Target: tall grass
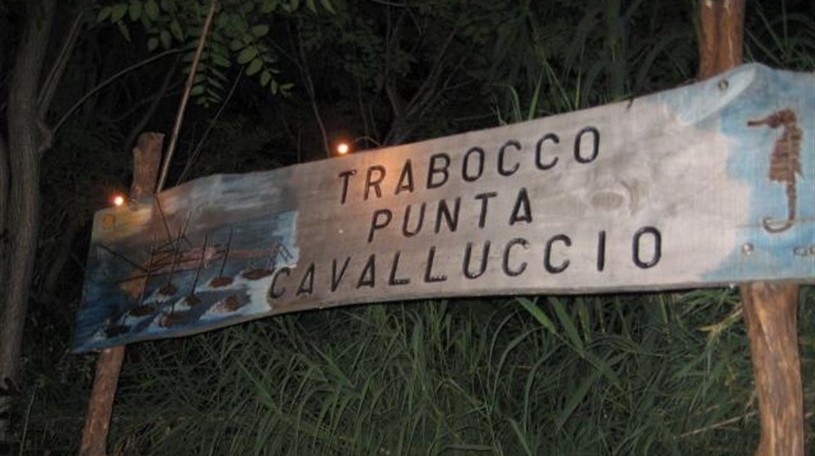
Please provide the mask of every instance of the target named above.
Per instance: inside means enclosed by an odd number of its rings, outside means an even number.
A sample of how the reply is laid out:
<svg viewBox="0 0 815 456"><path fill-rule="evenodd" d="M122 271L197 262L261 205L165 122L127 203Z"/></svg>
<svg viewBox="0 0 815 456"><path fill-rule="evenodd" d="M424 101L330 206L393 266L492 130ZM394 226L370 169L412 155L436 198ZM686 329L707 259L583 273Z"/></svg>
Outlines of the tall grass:
<svg viewBox="0 0 815 456"><path fill-rule="evenodd" d="M746 452L757 444L758 423L747 339L739 319L740 306L733 290L708 290L666 294L587 297L521 297L492 301L434 301L360 307L280 317L191 338L135 345L129 348L115 412L112 440L117 454L274 455L479 454L522 455L728 454ZM82 397L50 401L35 394L28 432L30 449L74 447L80 426ZM806 287L801 295L800 321L807 405L815 401L815 312L813 290ZM808 435L815 434L810 417Z"/></svg>

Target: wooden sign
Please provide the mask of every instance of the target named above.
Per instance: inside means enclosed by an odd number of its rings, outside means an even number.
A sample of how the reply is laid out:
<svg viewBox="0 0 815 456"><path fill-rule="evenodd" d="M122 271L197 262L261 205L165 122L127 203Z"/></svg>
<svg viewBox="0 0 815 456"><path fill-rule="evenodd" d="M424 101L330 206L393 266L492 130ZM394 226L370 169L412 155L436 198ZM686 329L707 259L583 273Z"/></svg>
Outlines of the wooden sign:
<svg viewBox="0 0 815 456"><path fill-rule="evenodd" d="M748 64L712 80L616 104L538 120L259 173L211 176L190 182L128 207L105 209L95 215L82 308L78 316L74 349L84 351L142 340L191 334L275 314L349 304L435 297L547 293L583 293L715 286L753 280L815 281L815 76Z"/></svg>

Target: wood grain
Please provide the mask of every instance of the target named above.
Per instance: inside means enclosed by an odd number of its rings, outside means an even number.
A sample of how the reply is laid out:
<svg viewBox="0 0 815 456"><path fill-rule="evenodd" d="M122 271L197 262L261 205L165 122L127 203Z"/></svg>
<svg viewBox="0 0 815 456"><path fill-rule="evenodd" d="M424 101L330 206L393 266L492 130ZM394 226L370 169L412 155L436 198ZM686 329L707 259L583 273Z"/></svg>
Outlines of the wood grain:
<svg viewBox="0 0 815 456"><path fill-rule="evenodd" d="M803 397L797 327L798 296L799 284L773 284L755 282L740 286L744 317L750 343L761 422L761 442L755 454L759 456L804 456L804 434Z"/></svg>

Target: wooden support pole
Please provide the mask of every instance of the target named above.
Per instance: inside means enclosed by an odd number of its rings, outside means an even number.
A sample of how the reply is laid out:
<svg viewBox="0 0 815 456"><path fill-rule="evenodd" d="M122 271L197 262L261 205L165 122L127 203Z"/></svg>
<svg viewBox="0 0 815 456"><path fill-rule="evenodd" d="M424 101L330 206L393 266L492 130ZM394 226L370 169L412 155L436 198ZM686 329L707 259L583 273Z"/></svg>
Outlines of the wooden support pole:
<svg viewBox="0 0 815 456"><path fill-rule="evenodd" d="M733 68L743 63L744 0L703 0L700 5L699 54L700 59L699 68L699 79L706 79Z"/></svg>
<svg viewBox="0 0 815 456"><path fill-rule="evenodd" d="M79 452L79 456L105 456L114 400L125 351L124 345L105 349L101 352L97 361L96 370ZM150 195L155 191L159 167L161 161L164 135L159 133L142 133L133 151L134 171L130 194L130 201L137 202L142 195Z"/></svg>
<svg viewBox="0 0 815 456"><path fill-rule="evenodd" d="M804 456L804 428L803 397L797 328L798 284L771 284L758 282L744 285L740 287L743 304L743 312L749 338L760 414L761 438L756 456Z"/></svg>
<svg viewBox="0 0 815 456"><path fill-rule="evenodd" d="M209 29L212 23L218 4L218 0L210 0L207 16L203 25L180 104L167 152L167 156L159 174L159 168L161 163L164 135L159 133L144 133L140 135L137 145L133 150L134 168L134 178L131 188L130 201L136 204L141 196L147 194L155 194L163 189L175 147L193 82ZM80 448L79 456L105 456L113 404L124 357L124 345L103 350L97 362L96 372Z"/></svg>
<svg viewBox="0 0 815 456"><path fill-rule="evenodd" d="M758 282L740 285L740 291L743 303L743 311L749 339L759 407L761 427L760 443L755 456L804 456L804 431L803 398L800 359L797 332L798 284L774 284ZM702 0L700 8L700 65L699 78L705 79L742 64L745 0Z"/></svg>

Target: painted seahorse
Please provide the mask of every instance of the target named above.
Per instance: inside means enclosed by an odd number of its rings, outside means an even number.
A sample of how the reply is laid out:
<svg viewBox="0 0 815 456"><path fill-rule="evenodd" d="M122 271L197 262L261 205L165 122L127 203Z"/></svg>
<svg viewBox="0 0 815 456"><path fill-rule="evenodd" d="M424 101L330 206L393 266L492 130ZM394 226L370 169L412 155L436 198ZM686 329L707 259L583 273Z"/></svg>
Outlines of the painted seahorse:
<svg viewBox="0 0 815 456"><path fill-rule="evenodd" d="M786 220L775 220L770 217L766 217L761 221L765 230L771 233L777 233L787 230L793 225L796 214L796 175L802 175L800 156L800 148L803 134L802 130L798 128L796 115L790 108L779 110L762 119L747 122L748 127L767 126L773 129L783 127L782 135L776 140L772 153L770 162L769 177L771 181L785 184L786 188L788 214Z"/></svg>

